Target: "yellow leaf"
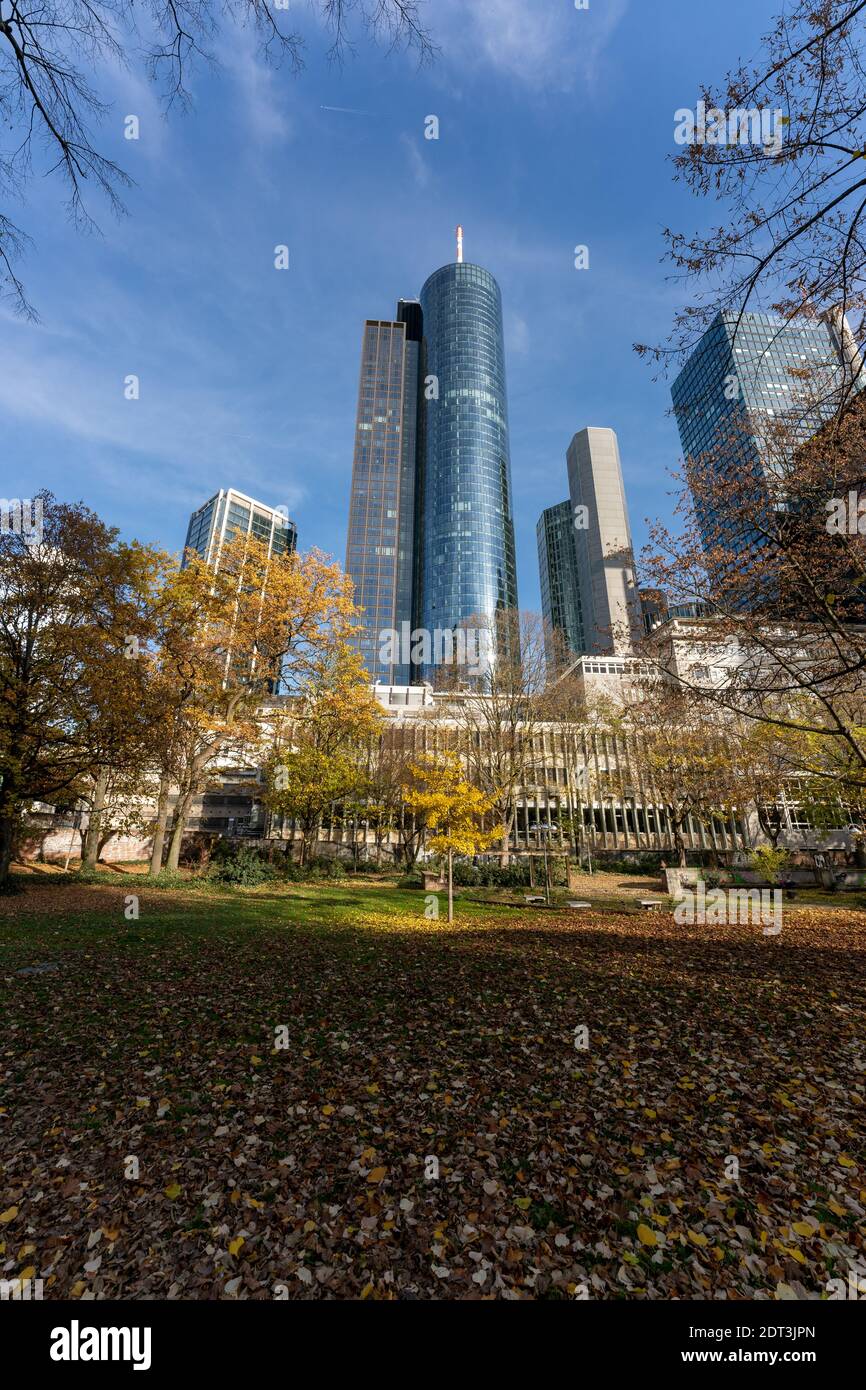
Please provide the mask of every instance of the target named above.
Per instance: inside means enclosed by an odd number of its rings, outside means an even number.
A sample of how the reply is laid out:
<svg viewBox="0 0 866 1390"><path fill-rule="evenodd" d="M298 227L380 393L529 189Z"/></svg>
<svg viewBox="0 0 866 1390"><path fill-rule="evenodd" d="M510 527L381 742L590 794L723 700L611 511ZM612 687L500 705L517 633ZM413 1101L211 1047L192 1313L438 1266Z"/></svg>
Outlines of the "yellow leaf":
<svg viewBox="0 0 866 1390"><path fill-rule="evenodd" d="M12 1220L17 1216L19 1209L17 1205L9 1208L0 1214L0 1223L6 1223Z"/></svg>
<svg viewBox="0 0 866 1390"><path fill-rule="evenodd" d="M529 1198L515 1198L515 1204L522 1210L527 1210L531 1204Z"/></svg>
<svg viewBox="0 0 866 1390"><path fill-rule="evenodd" d="M782 1247L784 1251L798 1262L805 1265L807 1262L806 1258L800 1250L790 1247Z"/></svg>
<svg viewBox="0 0 866 1390"><path fill-rule="evenodd" d="M232 1256L236 1256L245 1242L245 1238L242 1236L238 1236L229 1243L228 1248L229 1252Z"/></svg>
<svg viewBox="0 0 866 1390"><path fill-rule="evenodd" d="M813 1234L813 1228L805 1222L795 1222L792 1226L793 1231L800 1236L804 1238L810 1238Z"/></svg>
<svg viewBox="0 0 866 1390"><path fill-rule="evenodd" d="M180 1195L182 1188L176 1183L172 1183L164 1189L165 1195L172 1200L176 1199Z"/></svg>
<svg viewBox="0 0 866 1390"><path fill-rule="evenodd" d="M700 1247L708 1246L709 1240L707 1236L689 1229L688 1232L689 1239L696 1245Z"/></svg>
<svg viewBox="0 0 866 1390"><path fill-rule="evenodd" d="M387 1170L384 1166L380 1166L371 1170L367 1176L367 1182L377 1184L383 1180L386 1174Z"/></svg>
<svg viewBox="0 0 866 1390"><path fill-rule="evenodd" d="M639 1224L637 1228L637 1235L642 1244L648 1246L656 1246L658 1242L656 1233L651 1228L644 1224Z"/></svg>
<svg viewBox="0 0 866 1390"><path fill-rule="evenodd" d="M110 1228L103 1226L101 1229L103 1234L107 1241L112 1242L116 1241L120 1233L120 1228Z"/></svg>
<svg viewBox="0 0 866 1390"><path fill-rule="evenodd" d="M846 1155L840 1155L838 1161L841 1167L852 1168L856 1166L855 1161Z"/></svg>
<svg viewBox="0 0 866 1390"><path fill-rule="evenodd" d="M362 1291L360 1296L361 1300L367 1299L373 1291L373 1287L374 1287L372 1283L367 1283Z"/></svg>
<svg viewBox="0 0 866 1390"><path fill-rule="evenodd" d="M36 1248L34 1243L28 1243L23 1245L19 1251L17 1257L19 1261L28 1255L34 1252Z"/></svg>
<svg viewBox="0 0 866 1390"><path fill-rule="evenodd" d="M31 1265L22 1269L18 1277L22 1280L29 1280L34 1278L36 1273L36 1266Z"/></svg>
<svg viewBox="0 0 866 1390"><path fill-rule="evenodd" d="M841 1217L846 1215L845 1209L834 1200L836 1199L830 1199L827 1204L829 1208L836 1216Z"/></svg>
<svg viewBox="0 0 866 1390"><path fill-rule="evenodd" d="M328 1116L332 1115L335 1111L335 1106L328 1104L323 1107L322 1111L323 1115Z"/></svg>
<svg viewBox="0 0 866 1390"><path fill-rule="evenodd" d="M80 1298L82 1294L86 1289L86 1285L84 1281L78 1280L72 1287L70 1291L71 1298Z"/></svg>

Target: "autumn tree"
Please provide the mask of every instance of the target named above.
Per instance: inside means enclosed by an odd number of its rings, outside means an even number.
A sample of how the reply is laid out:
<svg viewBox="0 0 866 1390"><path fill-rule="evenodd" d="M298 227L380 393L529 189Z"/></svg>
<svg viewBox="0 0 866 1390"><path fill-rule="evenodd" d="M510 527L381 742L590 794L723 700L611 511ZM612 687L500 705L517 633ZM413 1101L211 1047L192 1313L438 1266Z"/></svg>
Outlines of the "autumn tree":
<svg viewBox="0 0 866 1390"><path fill-rule="evenodd" d="M784 418L762 432L763 450L760 490L753 469L721 468L713 451L688 461L679 492L677 528L656 524L643 557L644 573L667 592L672 602L700 602L705 618L690 623L677 642L666 628L646 640L647 654L667 672L737 719L764 721L797 745L804 773L818 775L835 765L866 781L864 686L866 663L866 537L860 530L860 507L866 450L866 408L859 398L804 443ZM684 644L692 648L693 658L685 668L677 655ZM836 512L844 508L845 526L835 524Z"/></svg>
<svg viewBox="0 0 866 1390"><path fill-rule="evenodd" d="M453 700L442 702L438 711L443 724L453 729L455 746L465 759L469 778L491 803L498 824L502 862L506 864L519 794L531 763L533 742L543 720L542 696L546 685L545 625L538 615L502 609L494 615L474 615L460 626L473 636L476 659L440 673L440 678L454 694Z"/></svg>
<svg viewBox="0 0 866 1390"><path fill-rule="evenodd" d="M484 820L494 808L493 800L466 778L464 767L458 755L448 752L421 758L411 768L412 779L404 788L405 803L410 810L424 815L428 831L428 845L433 852L444 857L447 864L448 886L448 922L453 922L453 856L477 854L499 838L498 828L484 830Z"/></svg>
<svg viewBox="0 0 866 1390"><path fill-rule="evenodd" d="M165 869L176 870L184 831L194 798L206 788L216 763L233 752L236 757L256 757L267 736L260 717L261 702L282 683L292 691L301 691L327 661L329 649L348 640L355 612L350 583L339 568L315 550L303 556L296 553L269 554L267 546L253 537L237 536L223 547L218 568L209 567L195 552L189 552L185 566L168 574L159 615L161 639L155 656L156 678L165 692L164 718L158 729L154 747L160 763L160 793L150 873L158 874L167 821L169 787L175 782L179 789L170 835Z"/></svg>
<svg viewBox="0 0 866 1390"><path fill-rule="evenodd" d="M33 801L72 805L88 786L94 766L107 767L124 762L131 741L141 737L138 719L140 671L128 657L129 639L144 630L160 557L146 547L125 544L86 507L57 502L51 494L43 492L41 533L38 538L4 530L0 535L0 886L7 883L17 835L24 815Z"/></svg>
<svg viewBox="0 0 866 1390"><path fill-rule="evenodd" d="M299 860L303 864L309 844L314 843L323 818L331 806L353 797L364 800L368 793L372 750L382 722L381 710L372 692L359 654L338 631L317 653L297 687L290 712L277 721L276 739L266 765L267 805L298 823L303 833Z"/></svg>
<svg viewBox="0 0 866 1390"><path fill-rule="evenodd" d="M736 751L725 741L723 729L704 702L680 687L662 680L648 679L643 689L633 688L627 707L627 718L637 734L637 751L645 778L651 788L654 801L664 809L679 865L685 868L686 856L684 832L691 818L706 826L716 814L728 817L737 810L737 779L733 767Z"/></svg>

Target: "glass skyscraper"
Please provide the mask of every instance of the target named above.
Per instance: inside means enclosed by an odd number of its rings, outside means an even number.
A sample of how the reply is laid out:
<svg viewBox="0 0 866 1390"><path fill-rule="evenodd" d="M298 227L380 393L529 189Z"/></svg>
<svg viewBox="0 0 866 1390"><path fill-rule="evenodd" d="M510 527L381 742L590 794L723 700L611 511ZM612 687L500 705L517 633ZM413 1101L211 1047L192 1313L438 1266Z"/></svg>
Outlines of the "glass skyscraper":
<svg viewBox="0 0 866 1390"><path fill-rule="evenodd" d="M372 679L387 684L410 683L409 652L398 653L406 660L395 661L382 635L411 623L413 613L415 508L421 310L416 301L399 301L395 321L368 320L364 326L345 570L353 580L355 601L362 611L357 644Z"/></svg>
<svg viewBox="0 0 866 1390"><path fill-rule="evenodd" d="M500 288L487 270L462 262L462 240L458 240L458 260L429 276L418 300L399 300L394 321L368 320L364 328L345 568L355 584L355 601L363 611L358 644L372 680L399 685L435 675L431 665L414 653L410 635L420 628L435 649L434 633L455 630L469 617L517 607L517 594ZM389 633L398 633L398 644L382 640Z"/></svg>
<svg viewBox="0 0 866 1390"><path fill-rule="evenodd" d="M424 284L420 297L423 314L424 450L418 512L418 551L416 610L418 625L427 630L454 629L473 614L494 615L498 610L518 607L501 303L499 286L488 270L459 260L435 271Z"/></svg>
<svg viewBox="0 0 866 1390"><path fill-rule="evenodd" d="M720 313L704 334L672 385L672 398L685 460L711 459L721 477L732 469L754 474L756 502L762 495L761 482L775 465L770 422L782 421L792 448L812 437L834 410L838 388L858 370L848 340L851 336L846 324L830 315L788 322L765 313ZM697 497L698 520L706 544L723 543L732 551L747 547L750 537L725 533L723 517L708 513Z"/></svg>
<svg viewBox="0 0 866 1390"><path fill-rule="evenodd" d="M536 524L542 609L545 624L545 647L547 666L552 667L559 655L552 639L552 630L558 630L573 656L585 652L578 568L577 544L570 499L544 510Z"/></svg>

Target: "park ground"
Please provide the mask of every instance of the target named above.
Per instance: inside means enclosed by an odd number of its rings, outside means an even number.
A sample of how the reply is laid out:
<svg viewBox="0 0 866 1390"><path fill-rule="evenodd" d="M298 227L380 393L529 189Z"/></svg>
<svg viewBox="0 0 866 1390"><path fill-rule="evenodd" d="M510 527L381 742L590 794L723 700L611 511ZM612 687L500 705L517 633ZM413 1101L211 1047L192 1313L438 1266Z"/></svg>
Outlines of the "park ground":
<svg viewBox="0 0 866 1390"><path fill-rule="evenodd" d="M866 911L786 905L782 935L766 937L759 926L677 926L669 910L643 912L634 904L648 884L596 881L589 911L529 908L518 893L459 896L454 926L424 916L425 896L386 879L234 890L136 887L140 916L125 918L132 874L89 885L33 874L21 895L0 899L0 982L4 1019L0 1057L0 1278L42 1278L45 1298L647 1298L815 1299L866 1256L866 1144L864 1140Z"/></svg>

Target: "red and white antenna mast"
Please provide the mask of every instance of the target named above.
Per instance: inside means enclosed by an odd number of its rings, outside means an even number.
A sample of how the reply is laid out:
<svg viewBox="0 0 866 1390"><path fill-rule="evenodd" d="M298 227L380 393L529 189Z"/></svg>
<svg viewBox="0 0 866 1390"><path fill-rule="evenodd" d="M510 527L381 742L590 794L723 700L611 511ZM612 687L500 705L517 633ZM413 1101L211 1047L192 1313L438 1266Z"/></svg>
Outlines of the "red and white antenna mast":
<svg viewBox="0 0 866 1390"><path fill-rule="evenodd" d="M463 262L463 229L462 225L458 225L456 229L457 247L457 262L458 264Z"/></svg>

